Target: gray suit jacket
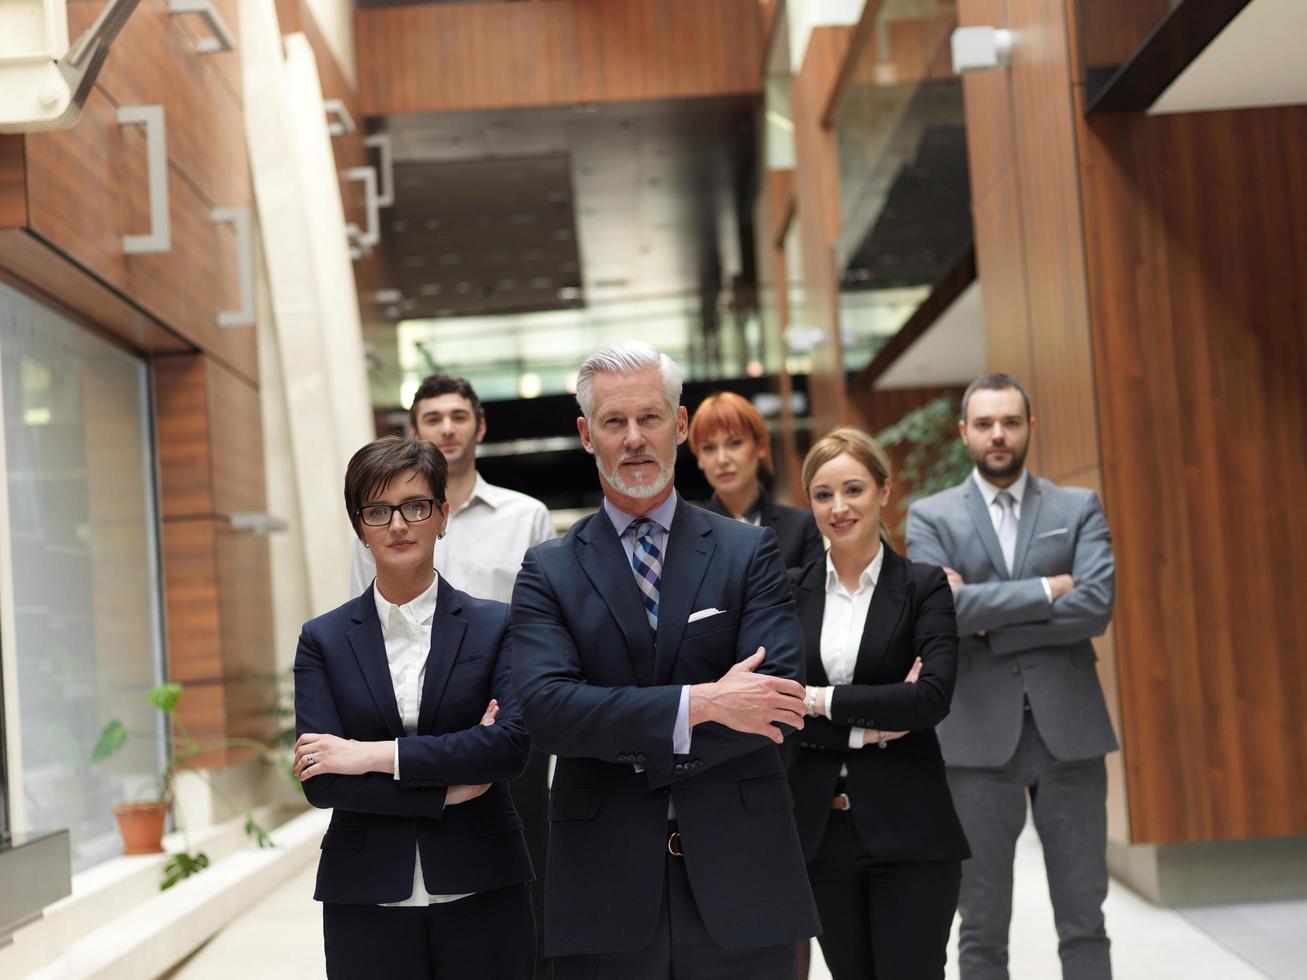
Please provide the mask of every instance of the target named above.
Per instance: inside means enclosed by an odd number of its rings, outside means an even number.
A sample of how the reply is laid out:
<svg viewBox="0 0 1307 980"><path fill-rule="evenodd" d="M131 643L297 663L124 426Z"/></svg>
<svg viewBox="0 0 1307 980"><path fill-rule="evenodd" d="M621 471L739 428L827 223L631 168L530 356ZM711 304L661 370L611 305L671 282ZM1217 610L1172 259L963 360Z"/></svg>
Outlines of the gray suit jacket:
<svg viewBox="0 0 1307 980"><path fill-rule="evenodd" d="M911 505L907 526L908 555L912 560L956 569L967 584L955 593L960 648L959 669L950 715L936 728L947 765L998 768L1014 754L1022 727L1024 689L1041 736L1056 759L1071 760L1100 756L1118 748L1096 673L1091 637L1102 635L1111 619L1114 597L1114 565L1110 532L1096 494L1083 488L1061 487L1031 474L1022 504L1013 575L1009 573L981 491L970 474L963 483ZM1039 578L1070 573L1076 582L1073 591L1050 604Z"/></svg>

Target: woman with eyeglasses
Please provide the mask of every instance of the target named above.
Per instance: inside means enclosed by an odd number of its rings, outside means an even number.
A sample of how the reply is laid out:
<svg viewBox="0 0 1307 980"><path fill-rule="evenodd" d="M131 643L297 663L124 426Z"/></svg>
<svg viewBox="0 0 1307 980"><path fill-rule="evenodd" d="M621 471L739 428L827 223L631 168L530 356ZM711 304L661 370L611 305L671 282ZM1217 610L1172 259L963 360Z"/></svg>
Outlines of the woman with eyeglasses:
<svg viewBox="0 0 1307 980"><path fill-rule="evenodd" d="M345 504L356 534L376 559L376 579L362 595L304 625L294 662L297 741L293 766L312 805L335 810L321 847L315 899L322 902L327 975L345 980L375 976L421 980L460 980L469 976L523 980L533 975L535 932L527 883L534 876L507 782L524 769L529 743L511 687L507 604L473 598L440 579L433 569L433 549L448 520L445 456L429 442L391 436L366 445L351 458L345 477Z"/></svg>

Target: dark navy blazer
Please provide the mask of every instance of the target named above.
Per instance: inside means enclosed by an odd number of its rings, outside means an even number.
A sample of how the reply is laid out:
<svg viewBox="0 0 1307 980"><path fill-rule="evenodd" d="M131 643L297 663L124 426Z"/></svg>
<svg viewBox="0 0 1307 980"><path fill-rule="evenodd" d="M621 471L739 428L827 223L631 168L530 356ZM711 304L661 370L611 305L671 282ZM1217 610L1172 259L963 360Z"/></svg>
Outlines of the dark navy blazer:
<svg viewBox="0 0 1307 980"><path fill-rule="evenodd" d="M545 933L547 955L592 954L641 949L652 941L663 891L669 799L675 806L687 870L700 913L712 938L726 948L748 948L804 940L819 930L794 821L793 802L779 747L761 735L740 734L712 722L693 728L689 754L674 755L672 741L682 685L715 680L762 645L768 649L762 672L803 681L803 658L799 625L773 531L728 519L678 500L666 547L656 643L653 639L631 567L609 517L602 512L579 521L565 537L529 550L514 590L512 637L515 685L535 744L558 756L550 800L550 833L546 880ZM689 622L691 614L716 609L717 613Z"/></svg>
<svg viewBox="0 0 1307 980"><path fill-rule="evenodd" d="M304 625L294 662L296 733L320 732L363 741L399 740L399 781L387 773L315 776L303 782L306 797L315 807L335 809L323 842L315 898L323 902L373 904L407 899L413 888L415 845L420 852L425 885L435 895L488 891L533 879L533 872L507 783L525 768L529 743L512 687L507 633L510 608L505 603L475 599L440 579L416 735L405 735L396 701L372 586L358 597ZM493 783L482 797L445 809L446 786ZM501 706L494 726L481 726L479 722L492 696Z"/></svg>

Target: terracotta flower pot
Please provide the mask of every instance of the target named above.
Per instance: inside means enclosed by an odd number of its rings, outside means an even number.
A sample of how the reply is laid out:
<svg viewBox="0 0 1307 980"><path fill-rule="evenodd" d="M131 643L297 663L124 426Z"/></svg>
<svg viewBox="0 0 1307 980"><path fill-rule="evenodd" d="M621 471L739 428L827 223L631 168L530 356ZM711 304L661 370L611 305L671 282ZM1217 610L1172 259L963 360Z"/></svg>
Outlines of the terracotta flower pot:
<svg viewBox="0 0 1307 980"><path fill-rule="evenodd" d="M135 855L161 853L165 819L170 805L164 802L145 802L116 804L114 810L124 844L123 855Z"/></svg>

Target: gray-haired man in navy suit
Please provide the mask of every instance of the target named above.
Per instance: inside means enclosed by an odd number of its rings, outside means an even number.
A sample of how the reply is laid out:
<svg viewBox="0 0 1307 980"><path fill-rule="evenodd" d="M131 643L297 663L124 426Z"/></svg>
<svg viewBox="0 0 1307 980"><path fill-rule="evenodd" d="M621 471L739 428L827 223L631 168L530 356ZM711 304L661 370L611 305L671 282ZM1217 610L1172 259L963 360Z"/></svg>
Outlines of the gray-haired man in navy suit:
<svg viewBox="0 0 1307 980"><path fill-rule="evenodd" d="M672 481L676 449L688 432L678 365L645 343L611 344L588 359L578 375L579 430L584 447L595 456L605 502L599 512L577 523L564 538L530 549L514 589L511 634L514 680L530 732L541 748L558 756L549 807L550 832L546 882L545 939L556 977L597 980L709 980L746 976L753 980L793 980L796 944L819 931L779 746L785 731L802 726L804 688L801 633L775 533L689 506L675 493Z"/></svg>
<svg viewBox="0 0 1307 980"><path fill-rule="evenodd" d="M1006 980L1015 842L1025 823L1027 795L1043 846L1065 980L1105 980L1112 975L1102 907L1107 891L1105 754L1118 748L1097 676L1091 639L1107 630L1114 602L1114 563L1109 529L1095 492L1057 485L1027 472L1024 462L1035 423L1025 389L1007 374L993 374L974 381L963 396L960 432L976 467L963 483L912 505L908 519L908 553L912 560L943 566L953 588L960 636L959 671L949 717L937 727L952 794L973 854L963 865L959 961L962 980Z"/></svg>

